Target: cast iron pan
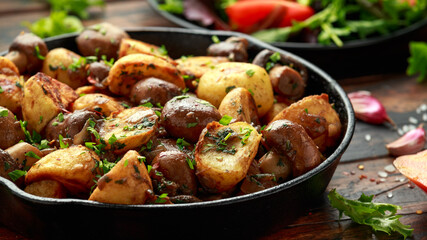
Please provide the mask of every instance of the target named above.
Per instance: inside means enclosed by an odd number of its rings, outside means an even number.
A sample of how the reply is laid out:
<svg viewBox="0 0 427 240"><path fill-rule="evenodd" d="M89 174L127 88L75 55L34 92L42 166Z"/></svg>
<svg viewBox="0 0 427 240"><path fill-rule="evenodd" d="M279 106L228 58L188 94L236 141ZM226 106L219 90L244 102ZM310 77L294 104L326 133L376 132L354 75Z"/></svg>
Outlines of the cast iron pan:
<svg viewBox="0 0 427 240"><path fill-rule="evenodd" d="M0 222L10 228L26 236L42 239L159 239L167 238L182 239L194 238L201 239L227 239L232 236L242 239L251 239L272 229L273 227L288 223L298 215L298 210L304 210L304 203L317 200L322 196L331 178L342 155L349 144L353 134L355 121L351 105L344 91L334 80L317 67L298 57L252 38L237 33L167 28L144 28L127 30L132 38L159 45L164 44L173 59L185 55L206 55L206 49L212 42L211 38L214 34L223 40L230 36L238 35L247 37L250 43L249 52L251 57L263 49L269 49L289 55L308 67L309 76L307 94L327 93L339 114L343 127L343 136L337 148L327 155L327 159L316 168L301 176L272 188L252 194L207 202L173 205L115 205L75 199L54 199L39 197L25 193L8 180L0 177ZM63 47L78 52L75 43L75 35L65 35L45 40L49 48Z"/></svg>
<svg viewBox="0 0 427 240"><path fill-rule="evenodd" d="M273 46L289 51L308 60L322 69L336 79L374 74L393 73L405 71L408 65L407 59L409 56L409 41L427 41L427 18L407 27L383 36L351 41L345 43L343 47L331 46L326 46L318 44L291 42L280 42L272 43ZM189 21L181 17L159 9L158 6L158 0L148 0L151 7L162 16L172 22L182 27L194 29L205 29L195 22Z"/></svg>

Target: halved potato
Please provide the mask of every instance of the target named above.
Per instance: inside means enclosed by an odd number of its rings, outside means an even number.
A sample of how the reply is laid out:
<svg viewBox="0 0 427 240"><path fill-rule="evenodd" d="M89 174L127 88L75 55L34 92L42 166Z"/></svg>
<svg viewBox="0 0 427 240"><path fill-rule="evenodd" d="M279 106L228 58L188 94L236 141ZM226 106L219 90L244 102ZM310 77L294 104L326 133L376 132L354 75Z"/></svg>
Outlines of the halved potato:
<svg viewBox="0 0 427 240"><path fill-rule="evenodd" d="M322 153L328 148L336 145L337 142L341 135L341 123L338 115L329 102L329 98L327 94L322 94L320 95L314 95L308 96L292 104L274 117L273 121L282 119L286 119L299 124L304 127L308 134L313 140L319 148Z"/></svg>
<svg viewBox="0 0 427 240"><path fill-rule="evenodd" d="M102 140L106 145L105 149L112 149L115 154L120 154L136 148L146 144L155 133L158 125L158 117L151 108L140 106L113 113L109 118L107 118L99 133Z"/></svg>
<svg viewBox="0 0 427 240"><path fill-rule="evenodd" d="M174 62L173 61L172 59L168 57L166 49L163 48L156 45L151 44L140 41L135 39L125 38L126 39L122 39L119 50L119 58L132 54L140 53L145 54L156 56L164 59L170 62Z"/></svg>
<svg viewBox="0 0 427 240"><path fill-rule="evenodd" d="M249 91L244 88L239 87L232 90L227 94L221 102L220 107L219 105L218 111L223 115L227 115L232 117L234 121L238 122L241 121L251 124L252 122L255 126L260 124L258 116L257 106L256 108L255 102Z"/></svg>
<svg viewBox="0 0 427 240"><path fill-rule="evenodd" d="M72 102L79 97L74 91L74 90L67 85L52 78L42 73L38 73L25 82L24 88L24 96L22 102L22 112L24 120L28 122L28 129L40 132L48 124L50 120L57 116L61 112L66 110L71 102Z"/></svg>
<svg viewBox="0 0 427 240"><path fill-rule="evenodd" d="M19 114L21 111L21 107L23 95L22 87L24 86L24 82L22 78L19 77L19 75L13 75L14 71L12 75L4 74L0 74L0 105L7 108L15 114ZM0 73L1 71L1 67L0 65Z"/></svg>
<svg viewBox="0 0 427 240"><path fill-rule="evenodd" d="M67 49L63 48L56 48L49 51L45 58L43 62L42 72L66 84L72 88L75 89L84 85L87 83L87 71L85 67L85 62L81 61L81 56Z"/></svg>
<svg viewBox="0 0 427 240"><path fill-rule="evenodd" d="M42 197L57 198L65 198L66 196L66 190L60 182L53 180L44 180L32 183L25 187L24 191L31 194Z"/></svg>
<svg viewBox="0 0 427 240"><path fill-rule="evenodd" d="M89 200L107 203L124 204L144 204L148 196L147 190L153 190L152 183L144 163L141 159L139 154L135 151L132 150L127 152L119 162L106 174L98 180L98 185L89 198Z"/></svg>
<svg viewBox="0 0 427 240"><path fill-rule="evenodd" d="M203 75L200 79L197 90L197 96L200 98L208 101L218 108L221 102L228 92L230 88L239 87L246 88L252 95L255 101L258 111L260 117L264 116L272 106L274 101L273 91L270 79L265 69L253 64L234 62L227 63L221 63L215 66L215 68L210 70Z"/></svg>
<svg viewBox="0 0 427 240"><path fill-rule="evenodd" d="M26 175L25 180L26 184L28 185L34 182L45 180L54 180L59 182L66 188L68 192L75 196L86 196L89 192L94 183L93 179L95 178L97 162L99 162L99 158L97 154L84 146L78 145L67 148L61 149L53 152L43 157L32 166Z"/></svg>
<svg viewBox="0 0 427 240"><path fill-rule="evenodd" d="M74 102L73 107L73 111L80 110L88 110L98 112L105 116L110 116L111 113L116 111L120 111L124 109L124 107L112 97L99 93L95 93L91 94L87 94L79 98Z"/></svg>
<svg viewBox="0 0 427 240"><path fill-rule="evenodd" d="M261 135L250 124L243 122L238 122L225 126L222 125L217 122L212 122L205 128L201 134L195 150L196 170L196 174L201 184L207 191L216 193L223 192L230 190L246 176L249 167L257 152L259 143L261 139Z"/></svg>
<svg viewBox="0 0 427 240"><path fill-rule="evenodd" d="M111 92L119 95L128 96L130 93L133 85L138 81L144 78L151 77L155 77L172 83L183 89L186 87L183 79L180 75L178 69L172 64L162 58L151 55L137 53L125 56L116 61L110 71L106 84Z"/></svg>

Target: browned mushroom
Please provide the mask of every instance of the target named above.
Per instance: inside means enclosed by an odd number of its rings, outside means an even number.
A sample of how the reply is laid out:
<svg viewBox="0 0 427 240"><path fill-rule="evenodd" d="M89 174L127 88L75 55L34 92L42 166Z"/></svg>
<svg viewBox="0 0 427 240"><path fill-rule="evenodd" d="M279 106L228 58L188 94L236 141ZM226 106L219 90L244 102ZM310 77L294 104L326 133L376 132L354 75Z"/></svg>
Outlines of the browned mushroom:
<svg viewBox="0 0 427 240"><path fill-rule="evenodd" d="M245 38L237 37L230 37L225 41L217 43L211 44L207 50L209 56L222 56L227 57L232 61L243 62L247 62L248 58L247 47L248 49L248 42Z"/></svg>
<svg viewBox="0 0 427 240"><path fill-rule="evenodd" d="M111 24L107 23L101 23L89 27L82 32L76 39L77 45L79 50L82 55L87 56L96 56L100 57L104 55L109 59L113 58L116 59L118 58L118 52L122 38L129 38L129 35L123 30Z"/></svg>
<svg viewBox="0 0 427 240"><path fill-rule="evenodd" d="M5 149L17 143L21 140L24 140L25 138L24 132L22 130L19 121L15 120L15 115L9 110L6 108L0 106L0 141L0 147L1 149Z"/></svg>
<svg viewBox="0 0 427 240"><path fill-rule="evenodd" d="M43 40L39 37L31 33L23 33L15 38L9 49L9 53L5 57L9 59L18 67L20 74L29 73L29 74L34 73L40 70L42 66L44 57L48 54L48 49L46 45Z"/></svg>
<svg viewBox="0 0 427 240"><path fill-rule="evenodd" d="M306 85L300 74L289 66L281 66L279 65L272 68L269 73L270 78L274 91L278 94L295 100L299 99L303 96Z"/></svg>

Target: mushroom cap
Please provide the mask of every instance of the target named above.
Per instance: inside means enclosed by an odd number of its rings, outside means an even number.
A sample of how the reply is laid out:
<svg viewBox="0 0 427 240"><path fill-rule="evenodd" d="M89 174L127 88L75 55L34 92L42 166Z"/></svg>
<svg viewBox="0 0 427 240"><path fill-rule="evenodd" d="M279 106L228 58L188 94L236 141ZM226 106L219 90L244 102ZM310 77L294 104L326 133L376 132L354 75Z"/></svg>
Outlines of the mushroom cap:
<svg viewBox="0 0 427 240"><path fill-rule="evenodd" d="M25 72L33 73L40 70L42 66L43 60L38 57L39 55L46 56L48 52L48 49L44 41L39 37L31 33L22 33L15 38L9 49L9 52L17 51L18 52L25 55L27 59ZM37 51L37 47L38 45L38 54Z"/></svg>

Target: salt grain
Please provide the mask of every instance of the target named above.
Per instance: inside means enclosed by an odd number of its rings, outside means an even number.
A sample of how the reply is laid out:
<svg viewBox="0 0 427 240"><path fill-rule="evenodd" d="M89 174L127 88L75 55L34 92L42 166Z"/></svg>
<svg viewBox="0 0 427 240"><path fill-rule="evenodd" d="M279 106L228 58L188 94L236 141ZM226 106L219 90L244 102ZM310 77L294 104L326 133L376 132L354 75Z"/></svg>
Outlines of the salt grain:
<svg viewBox="0 0 427 240"><path fill-rule="evenodd" d="M422 120L425 121L427 121L427 113L424 113L422 116Z"/></svg>
<svg viewBox="0 0 427 240"><path fill-rule="evenodd" d="M370 134L366 134L365 136L365 140L369 142L371 139L371 135Z"/></svg>
<svg viewBox="0 0 427 240"><path fill-rule="evenodd" d="M419 107L421 111L427 111L427 104L421 104Z"/></svg>
<svg viewBox="0 0 427 240"><path fill-rule="evenodd" d="M388 198L392 198L393 197L393 193L392 192L388 192L387 195Z"/></svg>
<svg viewBox="0 0 427 240"><path fill-rule="evenodd" d="M384 170L388 173L394 173L396 170L394 166L395 165L390 164L386 166L385 165Z"/></svg>
<svg viewBox="0 0 427 240"><path fill-rule="evenodd" d="M418 120L416 118L411 116L412 117L409 117L408 121L413 124L417 124L418 122Z"/></svg>
<svg viewBox="0 0 427 240"><path fill-rule="evenodd" d="M378 171L378 173L377 173L379 177L384 178L386 178L388 175L388 173L384 171Z"/></svg>

